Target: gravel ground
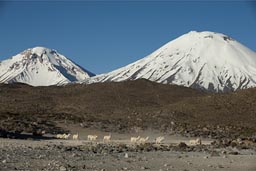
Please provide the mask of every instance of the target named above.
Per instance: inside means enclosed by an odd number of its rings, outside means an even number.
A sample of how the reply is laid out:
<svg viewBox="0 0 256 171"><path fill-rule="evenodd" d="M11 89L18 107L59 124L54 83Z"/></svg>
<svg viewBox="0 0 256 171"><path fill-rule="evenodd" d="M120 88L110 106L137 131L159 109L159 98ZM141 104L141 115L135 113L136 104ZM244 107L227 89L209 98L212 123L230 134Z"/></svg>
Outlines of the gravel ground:
<svg viewBox="0 0 256 171"><path fill-rule="evenodd" d="M82 140L44 140L40 141L7 139L0 139L0 170L3 171L22 170L26 171L47 170L58 170L63 171L74 170L96 170L100 171L127 170L151 170L162 171L166 170L189 171L210 171L214 170L233 171L256 171L256 151L251 149L238 150L237 148L228 147L224 148L216 148L211 145L205 145L189 147L183 144L175 145L171 145L165 144L161 145L151 144L136 145L127 143L111 143L107 144L99 143L92 143Z"/></svg>

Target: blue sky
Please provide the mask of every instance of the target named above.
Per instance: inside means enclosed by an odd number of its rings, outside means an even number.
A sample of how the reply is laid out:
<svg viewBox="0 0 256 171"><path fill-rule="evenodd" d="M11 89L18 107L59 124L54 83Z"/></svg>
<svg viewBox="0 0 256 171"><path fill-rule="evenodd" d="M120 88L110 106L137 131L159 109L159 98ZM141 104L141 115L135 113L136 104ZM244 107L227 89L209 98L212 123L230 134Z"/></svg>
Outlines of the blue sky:
<svg viewBox="0 0 256 171"><path fill-rule="evenodd" d="M196 2L188 1L124 1L120 2L116 1L16 1L0 1L0 60L8 58L28 48L38 46L42 46L55 49L67 57L71 59L85 68L97 74L107 72L135 61L149 54L164 44L192 30L201 31L212 31L226 34L239 41L256 52L256 1L252 2L236 1L194 1Z"/></svg>

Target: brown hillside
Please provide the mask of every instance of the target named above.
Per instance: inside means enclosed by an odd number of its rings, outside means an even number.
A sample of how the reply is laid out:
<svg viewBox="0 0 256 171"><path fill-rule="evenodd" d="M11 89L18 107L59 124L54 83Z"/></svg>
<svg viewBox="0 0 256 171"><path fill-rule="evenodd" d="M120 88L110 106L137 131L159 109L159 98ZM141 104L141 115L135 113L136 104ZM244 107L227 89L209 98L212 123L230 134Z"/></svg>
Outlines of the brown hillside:
<svg viewBox="0 0 256 171"><path fill-rule="evenodd" d="M159 84L144 80L139 80L116 83L102 83L87 85L83 85L75 84L62 87L53 86L47 87L32 87L22 84L0 85L0 111L1 127L10 130L23 130L30 131L39 127L56 129L55 122L83 123L84 127L94 127L111 131L125 131L133 129L134 127L158 129L162 131L176 131L184 134L190 132L201 131L205 131L209 134L218 128L220 132L229 132L239 134L253 134L256 129L256 89L250 89L228 94L209 94L197 91L193 89L171 85L167 85Z"/></svg>

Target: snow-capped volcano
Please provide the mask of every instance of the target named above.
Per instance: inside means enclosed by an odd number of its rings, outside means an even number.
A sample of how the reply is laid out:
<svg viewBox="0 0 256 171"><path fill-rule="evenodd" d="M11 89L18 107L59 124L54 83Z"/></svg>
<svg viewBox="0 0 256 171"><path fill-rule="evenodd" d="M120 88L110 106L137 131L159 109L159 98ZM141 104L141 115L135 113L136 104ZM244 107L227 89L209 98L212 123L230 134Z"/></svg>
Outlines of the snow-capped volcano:
<svg viewBox="0 0 256 171"><path fill-rule="evenodd" d="M166 44L148 56L131 64L111 72L94 77L86 80L87 83L111 81L116 81L133 80L143 78L160 83L181 85L212 92L225 92L248 88L256 86L256 53L246 47L235 40L223 34L211 32L198 32L192 31Z"/></svg>
<svg viewBox="0 0 256 171"><path fill-rule="evenodd" d="M29 84L35 86L63 85L75 81L80 81L95 75L90 72L84 69L65 57L54 50L42 47L36 47L34 48L28 49L17 55L9 59L0 62L0 83L6 83L19 82Z"/></svg>

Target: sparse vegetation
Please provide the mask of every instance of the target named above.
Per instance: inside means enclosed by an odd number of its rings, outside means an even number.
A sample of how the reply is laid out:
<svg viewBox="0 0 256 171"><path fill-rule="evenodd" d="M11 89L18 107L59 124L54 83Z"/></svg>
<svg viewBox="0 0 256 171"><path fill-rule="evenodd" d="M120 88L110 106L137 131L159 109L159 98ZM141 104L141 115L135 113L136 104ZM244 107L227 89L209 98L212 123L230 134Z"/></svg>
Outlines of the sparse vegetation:
<svg viewBox="0 0 256 171"><path fill-rule="evenodd" d="M167 85L159 84L144 80L138 80L116 83L104 83L88 85L70 85L62 87L53 86L47 87L32 87L22 84L0 85L0 118L1 128L8 131L19 132L33 132L39 129L54 133L63 133L68 131L56 126L60 123L65 124L81 124L86 128L94 128L111 132L127 132L131 131L136 127L142 129L150 128L159 130L163 132L178 133L187 136L198 136L218 138L225 137L235 138L241 136L250 136L255 135L256 125L255 127L256 118L255 89L250 89L227 94L213 94L205 93L188 88L171 85Z"/></svg>

